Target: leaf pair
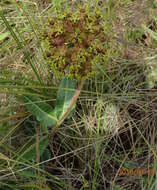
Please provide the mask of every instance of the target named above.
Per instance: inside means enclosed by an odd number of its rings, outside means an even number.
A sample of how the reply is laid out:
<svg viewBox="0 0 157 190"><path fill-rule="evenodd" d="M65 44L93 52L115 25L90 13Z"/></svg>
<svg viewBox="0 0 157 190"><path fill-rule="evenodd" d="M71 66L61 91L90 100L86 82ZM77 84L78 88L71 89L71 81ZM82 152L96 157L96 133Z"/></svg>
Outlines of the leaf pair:
<svg viewBox="0 0 157 190"><path fill-rule="evenodd" d="M25 105L29 112L31 112L33 116L35 116L38 122L39 121L41 125L41 126L48 127L58 125L56 124L60 123L59 121L63 119L62 117L64 116L67 111L75 93L76 85L77 85L76 81L68 78L64 78L61 82L58 91L57 96L56 107L54 108L50 105L38 97L32 96L24 96L24 99ZM35 159L35 151L36 153L35 146L35 141L24 154L22 157L22 159L28 160L33 159ZM40 156L42 155L48 144L48 134L45 139L45 137L40 139L39 142L39 152Z"/></svg>
<svg viewBox="0 0 157 190"><path fill-rule="evenodd" d="M57 96L56 107L54 108L50 105L42 100L38 97L30 96L24 96L24 101L27 108L36 118L41 124L41 125L49 127L51 126L55 126L66 112L69 107L70 104L75 93L76 85L77 85L76 81L68 78L64 78L61 82L58 91Z"/></svg>

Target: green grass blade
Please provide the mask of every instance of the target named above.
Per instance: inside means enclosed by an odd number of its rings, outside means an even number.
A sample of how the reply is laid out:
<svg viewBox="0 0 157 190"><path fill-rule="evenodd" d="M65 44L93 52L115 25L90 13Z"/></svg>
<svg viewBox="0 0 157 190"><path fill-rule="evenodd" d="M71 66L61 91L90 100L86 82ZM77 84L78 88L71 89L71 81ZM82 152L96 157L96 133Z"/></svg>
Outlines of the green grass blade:
<svg viewBox="0 0 157 190"><path fill-rule="evenodd" d="M19 49L23 49L24 47L20 40L18 38L16 34L10 25L8 21L4 15L2 11L0 13L0 17L1 17L6 27L17 44L17 45ZM27 61L30 65L38 80L41 85L43 84L43 82L36 68L32 62L30 56L29 52L28 51L24 51L24 56Z"/></svg>

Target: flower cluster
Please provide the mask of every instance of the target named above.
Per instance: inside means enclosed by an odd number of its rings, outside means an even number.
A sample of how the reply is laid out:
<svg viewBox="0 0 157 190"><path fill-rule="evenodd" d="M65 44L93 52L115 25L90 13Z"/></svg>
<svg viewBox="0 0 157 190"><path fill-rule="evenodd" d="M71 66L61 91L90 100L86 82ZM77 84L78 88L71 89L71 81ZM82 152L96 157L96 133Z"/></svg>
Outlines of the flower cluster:
<svg viewBox="0 0 157 190"><path fill-rule="evenodd" d="M65 76L79 80L83 78L87 78L94 75L96 72L96 65L101 64L103 65L106 59L106 54L108 47L108 38L105 32L105 26L102 15L100 11L95 9L90 10L85 7L83 8L79 8L76 10L67 10L61 14L55 16L57 17L49 18L42 32L42 46L45 52L45 58L50 67L50 69L56 77L61 77Z"/></svg>

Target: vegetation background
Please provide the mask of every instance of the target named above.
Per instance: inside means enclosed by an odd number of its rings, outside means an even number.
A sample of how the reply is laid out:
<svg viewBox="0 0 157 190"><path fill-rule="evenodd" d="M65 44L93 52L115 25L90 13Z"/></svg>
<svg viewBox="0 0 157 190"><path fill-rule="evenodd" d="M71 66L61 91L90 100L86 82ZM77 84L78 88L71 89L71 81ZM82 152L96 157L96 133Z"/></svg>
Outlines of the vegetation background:
<svg viewBox="0 0 157 190"><path fill-rule="evenodd" d="M63 189L68 190L107 190L111 189L116 190L156 190L156 170L157 152L156 147L157 139L156 135L157 109L156 91L157 71L156 60L157 42L157 2L154 0L97 0L81 1L59 0L2 0L0 3L0 190L59 190ZM52 76L54 74L49 72L49 66L45 64L44 53L40 41L40 31L45 21L57 11L64 7L65 10L72 6L77 8L77 4L84 4L87 3L94 7L99 7L106 21L106 32L113 40L108 49L105 70L101 66L97 66L97 71L98 75L85 81L74 112L71 116L67 118L57 130L53 132L53 137L49 140L47 136L48 131L53 129L41 127L39 121L26 108L34 103L26 103L22 100L22 96L26 96L38 98L41 104L47 103L54 107L57 97L57 91L59 87L59 80ZM145 172L136 172L138 169ZM42 153L39 157L39 152Z"/></svg>

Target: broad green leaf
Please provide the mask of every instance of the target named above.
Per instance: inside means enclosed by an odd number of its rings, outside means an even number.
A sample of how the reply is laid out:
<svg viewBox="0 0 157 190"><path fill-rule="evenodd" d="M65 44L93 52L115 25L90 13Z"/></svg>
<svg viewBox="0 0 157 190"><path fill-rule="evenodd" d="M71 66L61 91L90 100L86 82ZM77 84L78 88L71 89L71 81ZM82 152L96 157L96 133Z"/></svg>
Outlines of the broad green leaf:
<svg viewBox="0 0 157 190"><path fill-rule="evenodd" d="M66 112L69 107L70 104L73 97L74 96L77 83L76 80L74 80L69 78L65 78L61 81L57 95L57 99L56 103L55 112L57 116L58 119L62 118L62 117Z"/></svg>
<svg viewBox="0 0 157 190"><path fill-rule="evenodd" d="M24 170L26 171L20 171L20 177L25 179L25 181L28 177L28 179L33 178L35 179L36 177L36 173L34 171L28 170Z"/></svg>
<svg viewBox="0 0 157 190"><path fill-rule="evenodd" d="M52 159L51 158L51 153L49 149L47 148L46 148L43 153L40 160L42 162L46 160Z"/></svg>
<svg viewBox="0 0 157 190"><path fill-rule="evenodd" d="M29 96L24 96L24 102L26 103L25 107L26 106L28 110L32 113L41 124L45 126L52 126L56 125L57 121L57 118L53 110L54 110L50 105L44 102L44 101L37 97Z"/></svg>

